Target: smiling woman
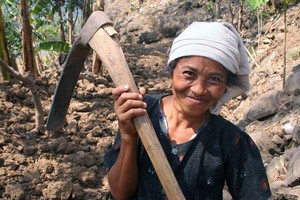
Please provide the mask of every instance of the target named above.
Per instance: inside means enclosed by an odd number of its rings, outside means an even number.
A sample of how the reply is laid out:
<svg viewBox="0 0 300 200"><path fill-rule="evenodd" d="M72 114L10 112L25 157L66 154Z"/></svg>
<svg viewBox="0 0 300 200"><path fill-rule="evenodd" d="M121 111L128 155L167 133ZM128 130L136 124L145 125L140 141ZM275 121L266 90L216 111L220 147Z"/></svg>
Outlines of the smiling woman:
<svg viewBox="0 0 300 200"><path fill-rule="evenodd" d="M172 84L172 94L145 95L145 89L141 88L139 93L130 93L128 86L117 87L112 91L115 102L115 111L118 119L119 129L114 145L107 153L105 157L105 164L112 195L118 199L163 199L167 198L144 147L140 140L132 123L132 118L148 113L159 140L186 199L221 199L225 180L233 199L256 199L265 200L270 196L270 192L267 178L260 154L255 144L248 135L236 126L219 115L222 105L228 100L250 89L249 76L250 69L244 47L240 37L236 30L229 23L213 23L195 22L180 34L173 42L168 62L168 67Z"/></svg>
<svg viewBox="0 0 300 200"><path fill-rule="evenodd" d="M205 57L199 56L188 57L180 58L177 63L172 75L172 83L173 101L174 107L178 113L180 112L187 117L196 118L201 121L203 117L203 121L207 121L207 116L206 112L209 113L209 108L216 104L225 91L227 83L227 71L222 65L215 61ZM195 123L199 124L199 121Z"/></svg>

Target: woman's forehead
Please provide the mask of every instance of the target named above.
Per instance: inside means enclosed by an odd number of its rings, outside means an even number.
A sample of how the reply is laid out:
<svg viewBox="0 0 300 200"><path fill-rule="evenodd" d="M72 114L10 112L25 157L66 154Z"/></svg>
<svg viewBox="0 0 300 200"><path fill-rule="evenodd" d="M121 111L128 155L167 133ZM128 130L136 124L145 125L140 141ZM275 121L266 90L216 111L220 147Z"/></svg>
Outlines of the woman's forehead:
<svg viewBox="0 0 300 200"><path fill-rule="evenodd" d="M216 68L221 70L222 71L226 72L228 71L223 65L216 61L212 59L206 57L200 56L189 56L187 57L183 57L178 60L177 65L178 66L182 66L199 67L203 68L204 67L209 69L210 68Z"/></svg>

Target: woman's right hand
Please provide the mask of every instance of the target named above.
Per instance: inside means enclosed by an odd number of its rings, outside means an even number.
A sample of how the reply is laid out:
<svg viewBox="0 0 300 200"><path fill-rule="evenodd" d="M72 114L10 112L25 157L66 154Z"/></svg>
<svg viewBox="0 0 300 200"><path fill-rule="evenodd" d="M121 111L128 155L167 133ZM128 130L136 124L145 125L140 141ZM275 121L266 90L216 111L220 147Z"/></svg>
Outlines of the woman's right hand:
<svg viewBox="0 0 300 200"><path fill-rule="evenodd" d="M119 128L121 135L122 140L126 140L135 139L137 138L137 132L133 124L132 119L138 116L141 116L146 114L146 109L147 105L146 104L143 100L143 96L145 95L146 91L143 87L138 91L141 93L135 93L129 92L129 86L125 85L122 86L119 86L113 89L112 92L113 97L114 101L114 109L117 116Z"/></svg>

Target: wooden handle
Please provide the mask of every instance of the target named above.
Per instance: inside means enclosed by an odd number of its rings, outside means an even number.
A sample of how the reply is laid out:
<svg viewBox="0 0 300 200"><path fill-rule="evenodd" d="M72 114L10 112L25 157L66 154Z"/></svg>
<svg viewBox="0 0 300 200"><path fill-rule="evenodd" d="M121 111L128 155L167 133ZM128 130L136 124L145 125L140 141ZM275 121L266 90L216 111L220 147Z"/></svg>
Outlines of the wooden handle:
<svg viewBox="0 0 300 200"><path fill-rule="evenodd" d="M165 191L168 199L173 200L184 200L185 198L181 190L173 172L168 162L165 154L156 135L156 134L148 115L140 117L133 118L134 124L153 165L154 168ZM100 28L92 38L89 43L91 47L97 54L100 58L104 65L108 71L112 79L116 86L123 85L129 85L132 92L139 92L133 78L120 45L111 38L106 30L106 29Z"/></svg>

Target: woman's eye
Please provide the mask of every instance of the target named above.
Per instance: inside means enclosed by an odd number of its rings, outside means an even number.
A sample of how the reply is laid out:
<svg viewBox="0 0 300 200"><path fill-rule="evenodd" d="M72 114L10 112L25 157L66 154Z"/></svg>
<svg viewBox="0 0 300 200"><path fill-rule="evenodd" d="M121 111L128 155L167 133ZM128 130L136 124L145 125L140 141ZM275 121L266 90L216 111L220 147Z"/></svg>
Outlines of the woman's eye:
<svg viewBox="0 0 300 200"><path fill-rule="evenodd" d="M222 80L221 81L220 77L210 77L209 80L215 82L221 82Z"/></svg>
<svg viewBox="0 0 300 200"><path fill-rule="evenodd" d="M194 76L194 72L190 71L183 71L183 74L187 76Z"/></svg>

